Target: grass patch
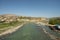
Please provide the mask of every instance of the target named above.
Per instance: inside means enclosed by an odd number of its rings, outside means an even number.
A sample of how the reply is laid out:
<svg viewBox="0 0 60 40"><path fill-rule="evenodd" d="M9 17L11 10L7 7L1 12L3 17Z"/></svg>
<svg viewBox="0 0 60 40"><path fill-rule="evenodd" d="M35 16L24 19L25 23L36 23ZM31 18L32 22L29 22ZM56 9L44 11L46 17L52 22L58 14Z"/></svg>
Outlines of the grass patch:
<svg viewBox="0 0 60 40"><path fill-rule="evenodd" d="M9 26L14 26L24 23L22 22L14 21L16 22L4 23L0 23L0 28L11 27Z"/></svg>

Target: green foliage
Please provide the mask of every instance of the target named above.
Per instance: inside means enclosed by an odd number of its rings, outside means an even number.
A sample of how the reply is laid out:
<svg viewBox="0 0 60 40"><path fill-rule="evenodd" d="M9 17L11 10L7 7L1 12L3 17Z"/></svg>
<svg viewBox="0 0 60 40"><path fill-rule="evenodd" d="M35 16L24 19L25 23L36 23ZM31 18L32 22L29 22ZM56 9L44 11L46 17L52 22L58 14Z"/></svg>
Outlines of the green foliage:
<svg viewBox="0 0 60 40"><path fill-rule="evenodd" d="M56 24L60 24L60 19L58 18L52 18L49 20L49 24L54 24L52 25Z"/></svg>
<svg viewBox="0 0 60 40"><path fill-rule="evenodd" d="M14 21L13 22L7 23L0 23L0 28L10 27L11 26L15 26L22 23L23 22Z"/></svg>

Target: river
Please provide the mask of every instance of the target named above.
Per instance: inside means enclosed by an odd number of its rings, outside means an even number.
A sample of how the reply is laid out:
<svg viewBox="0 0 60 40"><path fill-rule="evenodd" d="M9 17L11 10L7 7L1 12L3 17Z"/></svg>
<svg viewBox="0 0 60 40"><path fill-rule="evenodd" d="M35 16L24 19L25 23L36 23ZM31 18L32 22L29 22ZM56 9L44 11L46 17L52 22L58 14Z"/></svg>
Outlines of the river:
<svg viewBox="0 0 60 40"><path fill-rule="evenodd" d="M1 37L0 40L53 40L46 34L45 34L41 27L40 25L40 27L33 23L29 23L25 24L22 28L19 29L15 32L11 34Z"/></svg>

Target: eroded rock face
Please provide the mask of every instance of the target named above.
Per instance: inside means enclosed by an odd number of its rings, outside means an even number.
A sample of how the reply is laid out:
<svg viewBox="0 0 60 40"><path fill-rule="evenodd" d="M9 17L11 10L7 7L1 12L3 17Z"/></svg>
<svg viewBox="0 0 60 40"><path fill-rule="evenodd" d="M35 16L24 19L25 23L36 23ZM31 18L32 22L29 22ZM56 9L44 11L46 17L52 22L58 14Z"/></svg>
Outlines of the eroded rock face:
<svg viewBox="0 0 60 40"><path fill-rule="evenodd" d="M6 14L4 15L0 15L0 22L3 22L8 23L14 21L18 21L19 17L15 15L11 14Z"/></svg>

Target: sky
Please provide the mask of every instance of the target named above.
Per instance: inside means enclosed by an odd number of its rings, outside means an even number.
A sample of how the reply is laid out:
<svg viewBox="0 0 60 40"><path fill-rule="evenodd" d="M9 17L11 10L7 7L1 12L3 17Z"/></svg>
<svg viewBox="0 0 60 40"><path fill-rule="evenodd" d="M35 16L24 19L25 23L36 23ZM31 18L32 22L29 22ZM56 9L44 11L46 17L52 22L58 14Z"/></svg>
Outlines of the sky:
<svg viewBox="0 0 60 40"><path fill-rule="evenodd" d="M14 14L23 16L27 16L38 17L56 17L60 16L60 0L0 0L0 14Z"/></svg>

